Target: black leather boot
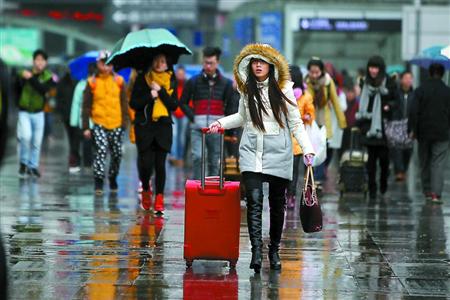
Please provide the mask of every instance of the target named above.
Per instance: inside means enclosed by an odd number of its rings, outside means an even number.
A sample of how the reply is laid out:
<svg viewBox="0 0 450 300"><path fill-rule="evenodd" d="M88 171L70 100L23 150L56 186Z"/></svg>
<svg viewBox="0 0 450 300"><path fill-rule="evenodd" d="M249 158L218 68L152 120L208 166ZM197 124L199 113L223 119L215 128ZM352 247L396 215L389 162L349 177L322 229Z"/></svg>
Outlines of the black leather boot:
<svg viewBox="0 0 450 300"><path fill-rule="evenodd" d="M247 192L247 218L249 234L250 239L252 247L252 256L250 266L255 272L255 273L259 273L262 266L262 219L263 197L262 191L258 189L256 189Z"/></svg>
<svg viewBox="0 0 450 300"><path fill-rule="evenodd" d="M280 194L275 196L269 197L270 209L270 241L268 257L270 262L270 268L273 270L281 270L281 263L279 255L279 247L281 239L283 229L285 213L285 207L286 201L285 196Z"/></svg>

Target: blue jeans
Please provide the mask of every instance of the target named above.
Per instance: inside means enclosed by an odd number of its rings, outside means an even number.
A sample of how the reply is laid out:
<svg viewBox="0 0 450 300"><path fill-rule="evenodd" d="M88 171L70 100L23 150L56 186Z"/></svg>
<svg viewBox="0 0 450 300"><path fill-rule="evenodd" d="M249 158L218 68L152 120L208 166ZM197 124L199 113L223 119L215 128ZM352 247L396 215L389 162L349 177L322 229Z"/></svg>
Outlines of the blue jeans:
<svg viewBox="0 0 450 300"><path fill-rule="evenodd" d="M40 156L41 146L43 138L45 121L44 118L44 112L33 113L29 113L24 111L20 111L18 115L17 136L19 144L19 155L20 163L24 164L30 168L38 168Z"/></svg>
<svg viewBox="0 0 450 300"><path fill-rule="evenodd" d="M206 155L208 159L207 163L206 174L208 176L218 176L219 174L220 145L220 134L210 134L206 136ZM193 129L191 132L192 158L193 168L193 173L194 179L201 179L201 153L202 135L201 131L197 129Z"/></svg>
<svg viewBox="0 0 450 300"><path fill-rule="evenodd" d="M188 121L187 117L178 118L174 117L173 120L174 121L173 128L173 141L171 151L172 157L173 157L178 160L180 160L184 159L184 155L186 140L186 133L188 122Z"/></svg>

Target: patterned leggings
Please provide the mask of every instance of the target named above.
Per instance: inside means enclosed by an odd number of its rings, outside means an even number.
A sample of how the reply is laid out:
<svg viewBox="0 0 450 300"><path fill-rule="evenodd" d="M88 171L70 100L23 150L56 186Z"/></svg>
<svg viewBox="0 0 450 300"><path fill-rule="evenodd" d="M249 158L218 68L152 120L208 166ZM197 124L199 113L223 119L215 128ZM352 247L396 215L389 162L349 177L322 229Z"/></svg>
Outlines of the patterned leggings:
<svg viewBox="0 0 450 300"><path fill-rule="evenodd" d="M104 179L105 173L105 166L107 155L108 148L111 155L109 173L109 178L114 178L118 175L122 154L122 148L123 128L117 128L112 130L108 130L98 125L95 125L93 131L93 135L95 151L93 165L93 171L95 179Z"/></svg>

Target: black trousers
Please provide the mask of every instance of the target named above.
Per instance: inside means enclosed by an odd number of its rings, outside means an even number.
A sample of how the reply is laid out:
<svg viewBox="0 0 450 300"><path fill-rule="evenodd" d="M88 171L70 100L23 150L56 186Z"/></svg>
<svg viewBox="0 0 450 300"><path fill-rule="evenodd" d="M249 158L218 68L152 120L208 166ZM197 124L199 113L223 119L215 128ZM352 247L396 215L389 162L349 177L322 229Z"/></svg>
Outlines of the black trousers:
<svg viewBox="0 0 450 300"><path fill-rule="evenodd" d="M163 149L155 142L150 147L143 151L138 151L138 162L137 162L139 177L142 184L143 190L148 191L150 187L150 183L149 182L154 170L155 170L155 190L156 194L160 194L164 192L166 177L166 171L165 166L167 155L167 151Z"/></svg>
<svg viewBox="0 0 450 300"><path fill-rule="evenodd" d="M65 129L68 137L70 154L69 155L69 167L81 166L81 156L79 150L81 144L82 148L82 154L83 164L85 167L89 167L92 165L93 157L93 144L91 139L84 139L82 131L80 128L71 126L68 121L64 121Z"/></svg>
<svg viewBox="0 0 450 300"><path fill-rule="evenodd" d="M387 146L375 146L367 145L368 153L368 158L367 167L369 183L369 194L373 195L377 193L377 184L376 180L377 170L377 163L379 163L380 169L380 174L379 185L381 193L385 193L388 187L389 165L389 150Z"/></svg>
<svg viewBox="0 0 450 300"><path fill-rule="evenodd" d="M289 180L274 176L259 173L249 172L243 172L242 174L244 183L246 188L247 204L247 217L249 234L252 247L257 248L262 247L262 221L263 199L263 182L269 182L269 196L270 218L270 243L269 247L278 249L281 239L284 222L286 200L285 195L286 189L290 182Z"/></svg>
<svg viewBox="0 0 450 300"><path fill-rule="evenodd" d="M409 164L411 156L412 156L412 149L397 149L393 148L395 149L391 149L391 156L394 162L394 170L396 174L401 172L405 173L408 169Z"/></svg>

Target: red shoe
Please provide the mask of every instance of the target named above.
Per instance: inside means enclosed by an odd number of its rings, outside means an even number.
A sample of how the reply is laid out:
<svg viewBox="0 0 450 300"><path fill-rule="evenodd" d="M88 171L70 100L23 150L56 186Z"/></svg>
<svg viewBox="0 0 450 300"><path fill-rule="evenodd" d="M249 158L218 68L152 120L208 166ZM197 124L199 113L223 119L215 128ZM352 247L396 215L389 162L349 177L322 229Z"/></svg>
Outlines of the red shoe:
<svg viewBox="0 0 450 300"><path fill-rule="evenodd" d="M147 211L151 209L152 203L152 195L151 191L142 191L141 194L141 207L143 210L147 210Z"/></svg>
<svg viewBox="0 0 450 300"><path fill-rule="evenodd" d="M437 194L433 193L431 193L431 202L437 204L441 204L442 202L440 198Z"/></svg>
<svg viewBox="0 0 450 300"><path fill-rule="evenodd" d="M164 211L164 195L162 194L157 194L155 199L154 208L154 212L162 214Z"/></svg>

